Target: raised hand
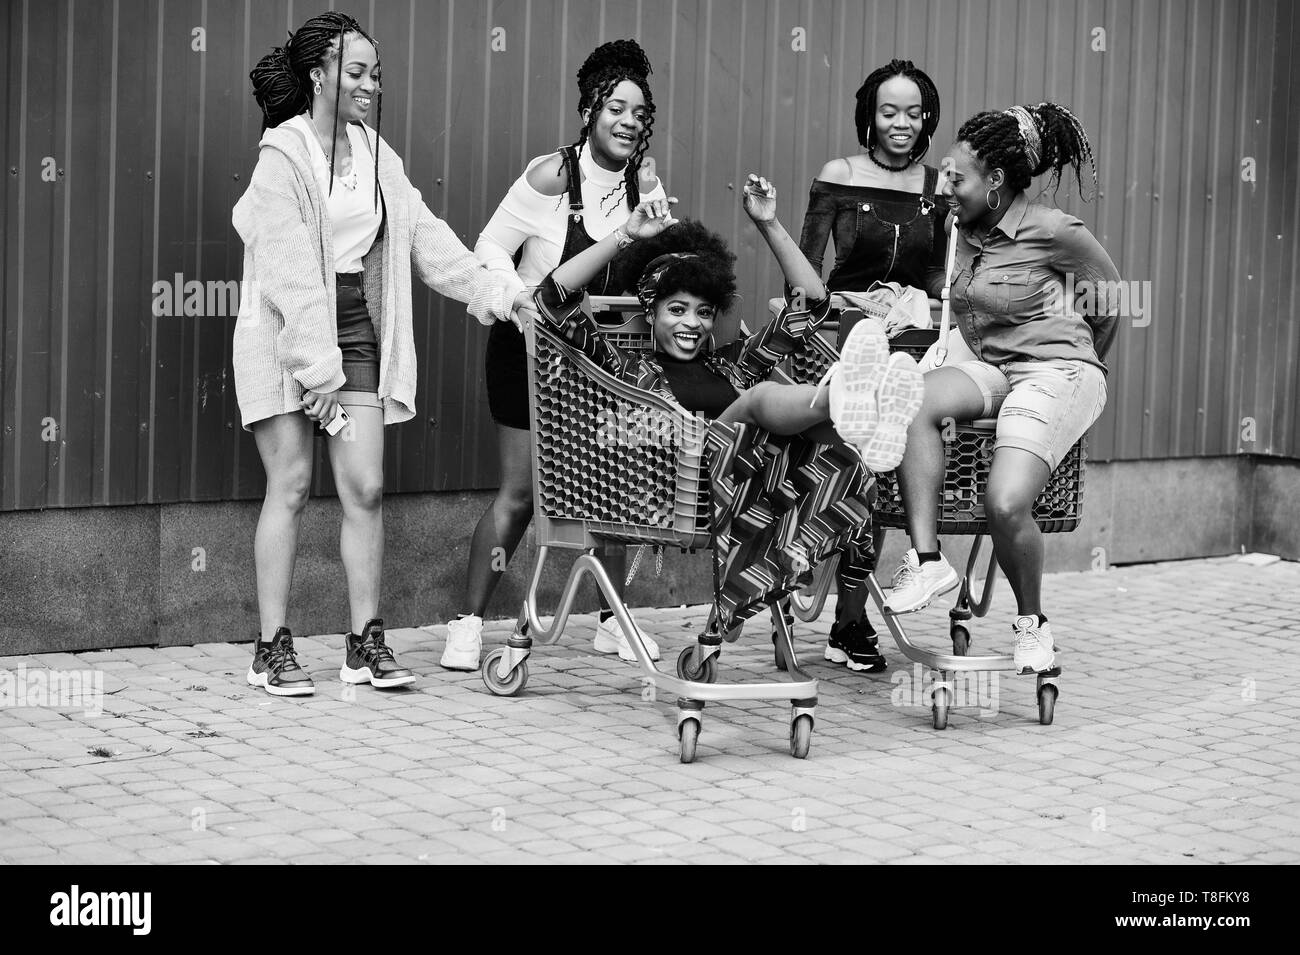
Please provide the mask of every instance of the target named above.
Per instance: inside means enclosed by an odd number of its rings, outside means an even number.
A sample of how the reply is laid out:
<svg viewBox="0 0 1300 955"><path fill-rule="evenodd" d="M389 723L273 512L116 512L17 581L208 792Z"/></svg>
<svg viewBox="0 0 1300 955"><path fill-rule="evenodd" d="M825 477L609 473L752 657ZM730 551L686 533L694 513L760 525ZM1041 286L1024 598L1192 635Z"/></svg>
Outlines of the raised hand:
<svg viewBox="0 0 1300 955"><path fill-rule="evenodd" d="M633 239L645 239L655 236L678 221L671 216L671 205L677 202L676 198L671 197L644 201L635 208L622 228Z"/></svg>
<svg viewBox="0 0 1300 955"><path fill-rule="evenodd" d="M745 211L755 223L772 222L776 217L776 190L770 182L761 176L750 174L742 191L742 200Z"/></svg>

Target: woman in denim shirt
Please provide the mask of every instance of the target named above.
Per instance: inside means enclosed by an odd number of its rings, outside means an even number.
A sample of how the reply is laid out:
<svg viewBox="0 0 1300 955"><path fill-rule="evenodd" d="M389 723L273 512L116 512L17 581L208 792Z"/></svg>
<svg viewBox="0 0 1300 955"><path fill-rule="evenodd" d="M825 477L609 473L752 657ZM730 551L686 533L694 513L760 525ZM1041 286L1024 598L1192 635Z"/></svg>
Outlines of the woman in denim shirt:
<svg viewBox="0 0 1300 955"><path fill-rule="evenodd" d="M935 529L944 462L941 432L945 421L997 416L995 447L985 498L985 509L996 556L1015 593L1019 611L1013 626L1015 668L1020 672L1043 672L1055 666L1054 642L1041 606L1042 536L1032 517L1032 505L1060 461L1100 415L1106 402L1105 357L1116 331L1120 276L1109 256L1080 220L1058 209L1030 202L1024 192L1034 177L1050 172L1055 182L1068 164L1082 187L1081 166L1093 166L1092 149L1078 120L1064 107L1047 103L979 114L963 124L944 164L945 180L939 194L954 214L958 233L951 296L953 314L971 356L927 373L924 407L909 430L906 454L898 471L913 546L899 568L888 604L894 613L918 610L960 581L940 552Z"/></svg>
<svg viewBox="0 0 1300 955"><path fill-rule="evenodd" d="M856 94L855 125L864 153L828 161L812 184L799 247L820 276L828 239L835 237L835 264L826 284L831 292L867 292L875 282L893 282L922 289L936 298L943 287L946 208L936 202L937 169L919 162L928 150L940 116L939 96L932 80L909 60L895 60L871 73ZM874 565L874 554L855 559L841 558L836 616L823 657L857 671L879 672L887 668L866 613L865 577L847 568Z"/></svg>

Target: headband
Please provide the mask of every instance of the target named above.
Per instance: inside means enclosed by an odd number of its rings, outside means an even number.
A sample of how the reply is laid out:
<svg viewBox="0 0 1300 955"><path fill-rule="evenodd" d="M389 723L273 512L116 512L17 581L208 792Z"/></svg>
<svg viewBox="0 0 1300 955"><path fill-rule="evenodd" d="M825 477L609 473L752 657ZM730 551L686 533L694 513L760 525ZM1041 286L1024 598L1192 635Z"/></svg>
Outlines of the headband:
<svg viewBox="0 0 1300 955"><path fill-rule="evenodd" d="M678 261L688 259L699 258L695 253L667 253L657 257L649 262L638 280L636 294L638 299L647 312L651 312L658 290L658 284L664 273Z"/></svg>
<svg viewBox="0 0 1300 955"><path fill-rule="evenodd" d="M1003 112L1016 120L1019 130L1020 136L1031 171L1037 168L1041 157L1042 149L1041 139L1035 122L1029 110L1021 106L1013 106Z"/></svg>

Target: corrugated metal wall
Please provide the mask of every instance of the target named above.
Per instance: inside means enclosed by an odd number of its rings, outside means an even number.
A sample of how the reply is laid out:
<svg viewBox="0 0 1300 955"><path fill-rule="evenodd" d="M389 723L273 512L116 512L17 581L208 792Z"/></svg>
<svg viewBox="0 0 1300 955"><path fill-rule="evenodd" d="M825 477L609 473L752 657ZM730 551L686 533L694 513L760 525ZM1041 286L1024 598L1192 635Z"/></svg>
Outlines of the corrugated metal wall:
<svg viewBox="0 0 1300 955"><path fill-rule="evenodd" d="M866 71L896 55L912 58L936 78L944 113L932 157L942 157L960 121L979 109L1049 99L1075 108L1097 144L1102 197L1084 206L1062 189L1058 200L1087 221L1128 277L1154 289L1150 326L1125 329L1113 354L1110 404L1091 444L1095 458L1125 459L1252 452L1300 457L1297 305L1300 131L1296 89L1297 12L1286 2L973 0L959 3L713 0L517 0L508 2L373 0L350 8L379 37L385 77L384 129L430 206L470 243L527 159L575 138L575 70L602 40L632 34L650 51L658 113L651 153L683 212L700 217L736 241L746 315L778 288L775 269L741 214L733 185L752 169L775 179L786 224L797 234L810 181L825 160L854 150L853 96ZM259 118L246 78L254 61L321 5L283 0L8 0L4 14L3 336L0 340L0 509L239 498L260 495L262 471L251 439L240 430L229 365L233 317L153 317L151 286L158 279L237 280L242 252L229 215L255 161ZM456 306L416 290L421 414L389 434L389 489L436 490L491 486L495 481L494 440L481 381L482 331Z"/></svg>

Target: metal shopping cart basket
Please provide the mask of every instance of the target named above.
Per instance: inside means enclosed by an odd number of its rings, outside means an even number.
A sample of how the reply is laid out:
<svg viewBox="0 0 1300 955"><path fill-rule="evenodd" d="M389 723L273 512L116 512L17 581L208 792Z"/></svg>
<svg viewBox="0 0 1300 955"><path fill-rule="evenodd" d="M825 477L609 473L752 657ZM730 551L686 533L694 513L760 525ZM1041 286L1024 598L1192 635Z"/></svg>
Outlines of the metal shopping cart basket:
<svg viewBox="0 0 1300 955"><path fill-rule="evenodd" d="M800 669L779 600L798 586L800 567L783 565L739 531L765 508L780 511L780 497L798 497L795 489L812 452L821 475L835 466L804 447L799 459L796 444L825 449L799 439L775 439L756 429L705 422L669 400L612 377L547 328L535 323L526 332L534 448L533 476L538 557L517 624L506 645L486 654L481 675L493 694L514 695L526 686L531 645L553 643L562 636L580 580L589 576L604 595L647 677L657 689L677 696L681 762L694 761L705 702L737 700L790 700L789 749L797 759L808 754L817 698L817 681ZM616 591L597 553L611 542L713 550L715 602L706 631L678 660L676 676L660 671L651 660L634 617ZM772 610L788 681L750 684L717 683L717 663L722 641L737 638L742 620L764 608L738 598L728 587L743 573L763 580L762 604ZM833 529L856 522L855 532L870 521L871 476L855 460L839 462L839 476L858 483L831 521L841 521L819 539L804 538L804 554L812 560L839 548ZM650 333L636 298L592 298L591 305L606 335L621 347L647 347ZM537 590L552 548L582 551L570 571L549 630L537 613ZM769 522L765 543L793 527L788 510L782 519Z"/></svg>
<svg viewBox="0 0 1300 955"><path fill-rule="evenodd" d="M1011 655L970 656L970 619L988 614L998 567L995 556L990 553L980 595L975 599L974 575L987 526L983 503L995 439L996 419L983 419L955 426L945 441L945 474L940 496L938 534L974 536L955 606L949 611L952 654L941 654L920 648L908 640L901 616L887 610L887 599L873 571L868 577L868 590L903 655L931 669L931 710L935 729L945 729L954 702L957 674L1013 670ZM1081 518L1086 437L1079 440L1055 470L1032 508L1034 519L1044 534L1074 531ZM855 309L837 309L802 351L789 359L783 370L793 381L816 382L838 357L838 345L854 322L865 317ZM875 552L879 555L887 528L906 528L906 518L894 473L878 475L874 533ZM821 563L811 585L790 597L792 616L809 623L821 615L838 562L833 557ZM1040 724L1053 723L1060 667L1037 675L1036 692ZM938 335L937 329L907 330L891 341L891 350L904 350L919 360Z"/></svg>

